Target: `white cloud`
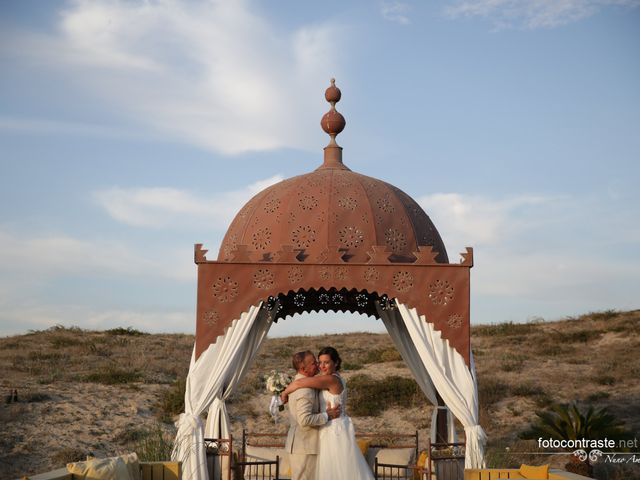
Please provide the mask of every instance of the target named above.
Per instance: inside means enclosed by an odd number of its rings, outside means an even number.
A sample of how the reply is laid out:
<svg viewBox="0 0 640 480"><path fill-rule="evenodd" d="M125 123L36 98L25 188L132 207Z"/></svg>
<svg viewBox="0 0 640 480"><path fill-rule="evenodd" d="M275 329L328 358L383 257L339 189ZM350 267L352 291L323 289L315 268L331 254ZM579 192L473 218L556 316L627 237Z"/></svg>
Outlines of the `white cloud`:
<svg viewBox="0 0 640 480"><path fill-rule="evenodd" d="M2 283L6 286L14 282L19 278L37 282L47 277L72 274L94 276L98 275L141 276L158 277L181 281L192 281L194 277L194 268L192 262L192 251L164 251L161 258L150 257L147 251L135 252L128 245L113 241L88 241L61 234L24 237L0 230L0 264L2 268Z"/></svg>
<svg viewBox="0 0 640 480"><path fill-rule="evenodd" d="M131 118L140 128L212 150L229 153L285 147L312 148L313 129L321 115L322 93L332 75L342 77L339 58L346 44L340 27L327 23L305 25L296 31L288 31L254 14L247 1L226 2L222 0L183 2L175 0L161 0L154 2L121 2L114 0L76 0L59 13L59 21L51 35L16 31L0 33L0 52L4 56L64 74L72 87L90 92L113 113Z"/></svg>
<svg viewBox="0 0 640 480"><path fill-rule="evenodd" d="M623 261L577 256L575 252L559 251L550 251L543 248L527 251L523 251L505 246L505 248L485 249L475 251L474 290L476 294L507 297L525 298L542 302L574 302L578 311L580 303L597 302L603 305L622 305L625 301L629 303L636 297L631 295L632 286L638 282L637 266Z"/></svg>
<svg viewBox="0 0 640 480"><path fill-rule="evenodd" d="M466 17L483 17L489 19L497 29L508 28L521 28L530 29L558 27L591 16L603 8L611 6L619 6L632 8L640 5L640 0L462 0L445 7L445 14L451 18Z"/></svg>
<svg viewBox="0 0 640 480"><path fill-rule="evenodd" d="M0 116L0 130L10 131L16 133L58 134L69 135L81 135L112 138L139 138L143 136L121 128L95 124L67 122L57 120L41 119L32 119L4 116Z"/></svg>
<svg viewBox="0 0 640 480"><path fill-rule="evenodd" d="M382 1L380 5L380 11L383 18L387 20L404 25L409 24L410 20L408 14L410 10L410 6L405 3L397 1Z"/></svg>
<svg viewBox="0 0 640 480"><path fill-rule="evenodd" d="M240 190L221 193L213 196L199 196L187 191L166 187L126 188L115 187L95 192L94 197L98 204L105 209L110 216L116 220L129 225L140 227L165 228L183 228L187 226L201 226L204 222L214 226L218 225L222 227L228 225L239 210L252 196L269 186L284 179L280 174L266 179L258 181Z"/></svg>
<svg viewBox="0 0 640 480"><path fill-rule="evenodd" d="M474 267L472 271L472 293L479 299L494 299L492 318L503 320L512 318L502 316L501 303L512 306L525 303L536 313L565 311L569 314L609 308L637 308L635 288L639 281L637 254L631 258L615 250L637 236L638 229L632 211L620 210L618 218L601 214L601 198L572 198L565 196L522 195L503 198L494 198L453 193L441 193L416 198L433 220L447 246L451 262L457 261L456 254L468 246L474 247Z"/></svg>
<svg viewBox="0 0 640 480"><path fill-rule="evenodd" d="M522 211L532 207L542 207L559 198L529 195L498 199L455 193L437 193L431 195L423 196L416 199L430 216L443 238L446 245L455 247L447 249L453 252L462 252L466 246L492 246L510 239L517 232L523 229L536 227L539 221L536 214L529 213L526 217L521 215Z"/></svg>

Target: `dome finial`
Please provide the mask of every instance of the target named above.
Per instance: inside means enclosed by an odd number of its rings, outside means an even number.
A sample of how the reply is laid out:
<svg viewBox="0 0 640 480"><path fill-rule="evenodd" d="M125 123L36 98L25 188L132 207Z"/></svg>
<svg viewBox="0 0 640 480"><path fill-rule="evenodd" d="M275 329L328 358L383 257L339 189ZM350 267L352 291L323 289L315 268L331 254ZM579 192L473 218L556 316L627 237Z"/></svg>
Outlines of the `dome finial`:
<svg viewBox="0 0 640 480"><path fill-rule="evenodd" d="M335 104L341 100L341 92L339 88L335 86L335 79L331 77L330 81L331 85L325 90L325 98L331 105L331 109L321 118L321 126L324 131L330 135L330 141L324 150L324 163L321 168L326 168L330 167L339 168L346 168L342 163L342 148L337 144L335 139L338 134L343 131L346 124L344 117L335 108Z"/></svg>

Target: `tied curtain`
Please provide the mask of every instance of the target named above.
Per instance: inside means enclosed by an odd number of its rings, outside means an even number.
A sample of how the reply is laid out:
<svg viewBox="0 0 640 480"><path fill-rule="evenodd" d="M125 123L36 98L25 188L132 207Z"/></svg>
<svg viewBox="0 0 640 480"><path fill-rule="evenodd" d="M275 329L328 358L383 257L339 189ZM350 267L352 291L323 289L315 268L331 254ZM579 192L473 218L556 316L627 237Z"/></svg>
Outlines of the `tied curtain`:
<svg viewBox="0 0 640 480"><path fill-rule="evenodd" d="M415 349L434 386L450 410L464 427L466 440L465 451L465 468L485 468L484 451L487 437L479 422L478 395L475 367L472 354L469 369L462 356L443 339L440 332L435 330L432 324L428 323L423 315L418 315L416 308L409 309L401 303L396 300L396 306L411 341L403 340L403 343L411 343Z"/></svg>
<svg viewBox="0 0 640 480"><path fill-rule="evenodd" d="M174 448L172 454L172 460L182 462L182 477L186 480L208 480L204 443L205 429L200 415L208 409L206 432L206 438L230 438L230 424L225 402L247 371L272 324L268 313L261 309L262 302L257 306L253 306L238 319L234 320L229 328L211 345L195 360L195 346L186 382L185 401L185 411L176 423L177 431Z"/></svg>
<svg viewBox="0 0 640 480"><path fill-rule="evenodd" d="M453 415L447 407L438 407L438 403L436 394L436 390L426 367L421 358L409 334L402 318L396 309L383 309L377 300L375 304L378 315L383 322L390 336L402 358L409 368L420 388L427 398L435 407L432 414L430 434L431 442L436 444L437 422L438 409L443 409L447 410L447 420L448 430L447 434L449 443L457 443L457 437Z"/></svg>

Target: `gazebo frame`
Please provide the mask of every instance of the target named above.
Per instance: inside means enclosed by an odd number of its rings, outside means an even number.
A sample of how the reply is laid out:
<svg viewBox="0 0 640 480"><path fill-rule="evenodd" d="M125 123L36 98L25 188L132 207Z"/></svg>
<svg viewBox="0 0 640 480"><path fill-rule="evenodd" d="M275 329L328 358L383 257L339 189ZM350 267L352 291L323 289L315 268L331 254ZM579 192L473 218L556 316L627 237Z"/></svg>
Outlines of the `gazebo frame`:
<svg viewBox="0 0 640 480"><path fill-rule="evenodd" d="M419 243L412 254L373 243L366 251L331 245L320 250L282 244L272 253L266 253L253 245L225 241L217 260L208 260L202 244L195 244L194 259L198 269L196 337L185 396L185 412L177 423L178 431L173 457L186 465L185 478L203 479L201 443L204 435L211 438L228 438L230 427L225 402L246 371L272 323L298 313L317 311L356 312L381 318L423 391L438 406L436 442L453 441L445 401L464 426L467 442L465 465L469 468L483 466L485 434L478 424L478 403L475 370L470 345L470 270L473 266L473 249L467 248L458 264L448 263L444 246L433 226L429 225L422 242L431 234L431 244ZM324 96L333 106L320 123L332 139L324 151L324 164L317 170L349 171L342 163L342 148L336 144L335 137L345 126L344 118L334 108L341 94L333 83ZM199 416L208 408L209 413L206 430ZM411 200L415 216L419 207Z"/></svg>

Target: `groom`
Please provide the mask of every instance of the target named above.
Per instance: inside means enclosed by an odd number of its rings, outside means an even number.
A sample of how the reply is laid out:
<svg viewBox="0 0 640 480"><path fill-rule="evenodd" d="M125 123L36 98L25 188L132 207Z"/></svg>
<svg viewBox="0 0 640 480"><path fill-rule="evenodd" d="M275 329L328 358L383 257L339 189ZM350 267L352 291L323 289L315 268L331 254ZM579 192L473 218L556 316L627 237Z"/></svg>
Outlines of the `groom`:
<svg viewBox="0 0 640 480"><path fill-rule="evenodd" d="M318 432L317 428L327 423L330 419L337 418L340 414L340 406L327 409L326 413L320 413L320 406L317 390L309 388L300 388L289 395L288 403L289 405L290 425L286 443L286 450L290 455L290 462L292 474L292 480L306 480L315 479L315 475L318 443ZM318 371L318 365L314 355L310 350L294 354L292 358L293 367L297 372L295 379L315 376Z"/></svg>

